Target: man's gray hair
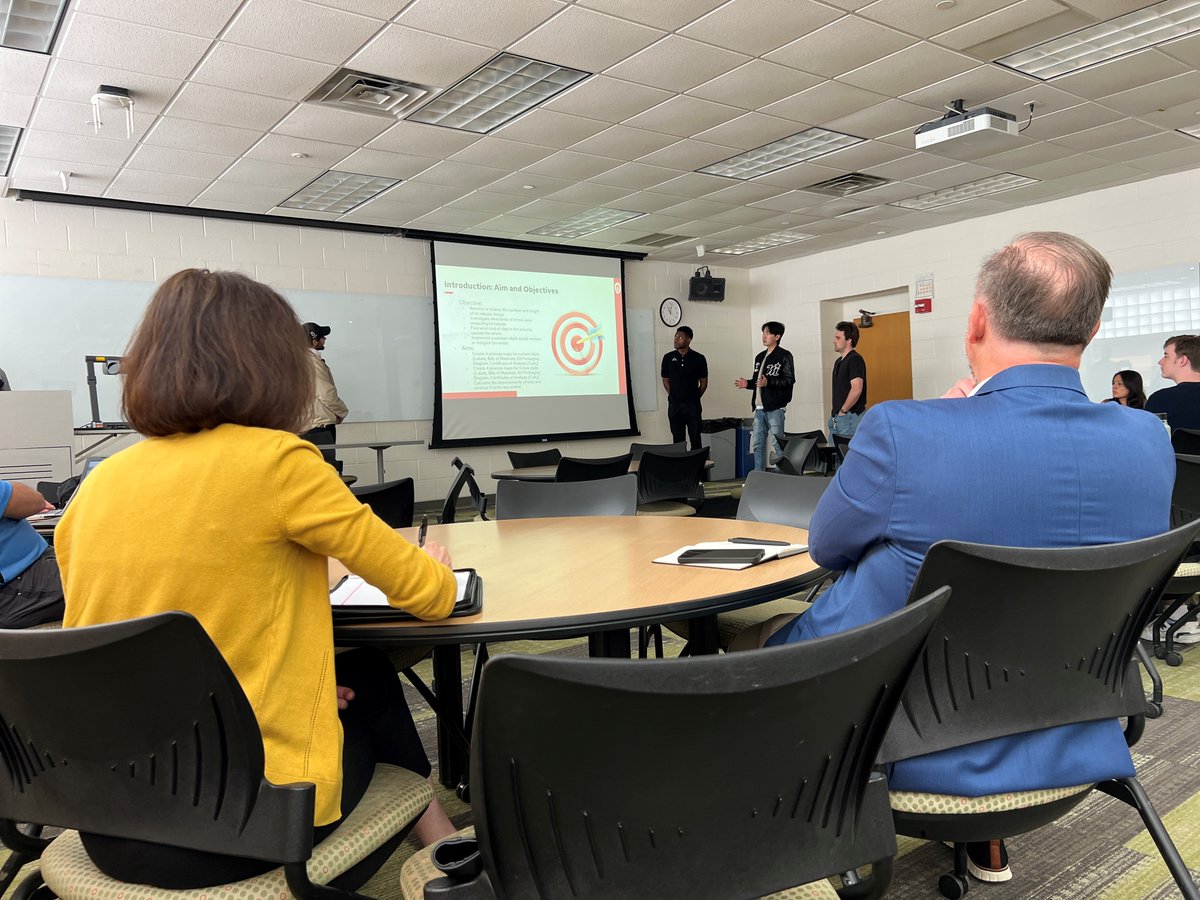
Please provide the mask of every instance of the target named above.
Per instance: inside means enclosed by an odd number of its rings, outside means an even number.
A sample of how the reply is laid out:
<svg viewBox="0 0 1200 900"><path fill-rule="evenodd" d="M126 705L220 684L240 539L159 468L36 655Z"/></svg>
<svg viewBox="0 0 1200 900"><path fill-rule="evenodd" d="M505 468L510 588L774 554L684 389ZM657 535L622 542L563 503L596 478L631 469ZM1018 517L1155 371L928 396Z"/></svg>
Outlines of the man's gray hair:
<svg viewBox="0 0 1200 900"><path fill-rule="evenodd" d="M1033 344L1083 347L1087 345L1098 322L1111 285L1112 269L1102 255L1082 240L1062 232L1031 232L1017 236L1010 244L986 259L981 267L976 290L985 302L1000 336L1009 340Z"/></svg>

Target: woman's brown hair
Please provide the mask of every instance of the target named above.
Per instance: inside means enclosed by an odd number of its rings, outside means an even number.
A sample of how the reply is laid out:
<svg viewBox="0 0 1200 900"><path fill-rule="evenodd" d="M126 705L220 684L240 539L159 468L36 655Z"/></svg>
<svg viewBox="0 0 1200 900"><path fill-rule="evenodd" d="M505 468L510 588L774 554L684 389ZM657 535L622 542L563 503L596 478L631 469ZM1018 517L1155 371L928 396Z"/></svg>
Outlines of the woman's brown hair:
<svg viewBox="0 0 1200 900"><path fill-rule="evenodd" d="M229 423L299 432L307 426L313 403L313 372L301 326L289 303L273 289L239 273L186 269L167 278L154 294L122 360L124 412L128 420L142 435L155 436L196 432Z"/></svg>

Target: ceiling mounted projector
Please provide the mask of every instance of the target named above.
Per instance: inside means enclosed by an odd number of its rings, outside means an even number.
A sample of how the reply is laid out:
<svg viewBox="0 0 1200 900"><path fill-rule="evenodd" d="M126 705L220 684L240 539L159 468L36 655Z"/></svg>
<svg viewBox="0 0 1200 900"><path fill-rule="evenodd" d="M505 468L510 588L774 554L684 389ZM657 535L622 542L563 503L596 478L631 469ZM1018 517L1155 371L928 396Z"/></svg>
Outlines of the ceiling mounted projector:
<svg viewBox="0 0 1200 900"><path fill-rule="evenodd" d="M972 110L965 110L963 99L952 101L945 116L939 120L922 125L915 131L915 148L922 149L954 139L967 139L973 144L979 144L1018 135L1017 117L1008 113L988 107L982 107Z"/></svg>

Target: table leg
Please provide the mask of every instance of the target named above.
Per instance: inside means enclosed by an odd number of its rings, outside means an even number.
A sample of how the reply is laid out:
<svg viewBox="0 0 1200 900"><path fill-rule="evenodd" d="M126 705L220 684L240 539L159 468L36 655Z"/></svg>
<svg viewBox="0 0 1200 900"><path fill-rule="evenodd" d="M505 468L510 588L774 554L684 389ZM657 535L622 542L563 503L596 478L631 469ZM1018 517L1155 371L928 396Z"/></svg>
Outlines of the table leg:
<svg viewBox="0 0 1200 900"><path fill-rule="evenodd" d="M382 484L385 480L384 453L386 447L382 446L375 446L371 448L377 452L377 471L378 483Z"/></svg>
<svg viewBox="0 0 1200 900"><path fill-rule="evenodd" d="M688 623L688 643L691 655L711 655L719 652L719 634L716 615L691 618Z"/></svg>
<svg viewBox="0 0 1200 900"><path fill-rule="evenodd" d="M589 655L593 657L601 657L630 658L632 648L629 629L625 629L599 632L588 635L589 647Z"/></svg>
<svg viewBox="0 0 1200 900"><path fill-rule="evenodd" d="M467 778L469 769L468 753L461 747L449 730L453 726L442 717L458 723L463 722L461 661L459 645L435 645L433 653L434 690L438 698L439 710L437 721L438 764L439 779L444 786L454 789Z"/></svg>

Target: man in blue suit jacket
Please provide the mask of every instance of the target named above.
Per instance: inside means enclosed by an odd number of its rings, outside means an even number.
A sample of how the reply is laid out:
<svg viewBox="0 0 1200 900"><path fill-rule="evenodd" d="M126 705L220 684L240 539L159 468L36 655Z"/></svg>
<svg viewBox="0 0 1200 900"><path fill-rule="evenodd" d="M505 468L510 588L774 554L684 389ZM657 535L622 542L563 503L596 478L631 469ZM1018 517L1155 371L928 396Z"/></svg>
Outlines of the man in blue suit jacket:
<svg viewBox="0 0 1200 900"><path fill-rule="evenodd" d="M1091 403L1077 373L1082 352L1097 330L1112 275L1107 263L1092 247L1064 233L1023 234L983 263L968 321L965 349L972 373L940 400L886 402L866 412L845 460L810 521L810 551L815 562L845 574L800 618L765 625L771 645L840 632L901 608L929 546L944 539L1029 547L1067 547L1138 539L1167 531L1175 464L1168 436L1154 415L1119 405ZM1042 730L896 762L889 782L893 789L973 796L1076 785L1135 773L1118 722L1102 721ZM1001 841L972 848L972 873L987 881L1011 878Z"/></svg>

